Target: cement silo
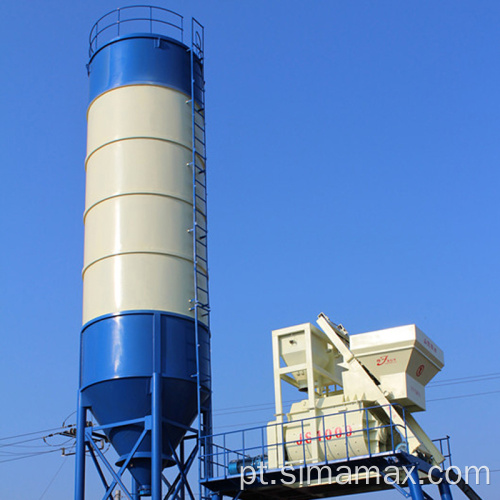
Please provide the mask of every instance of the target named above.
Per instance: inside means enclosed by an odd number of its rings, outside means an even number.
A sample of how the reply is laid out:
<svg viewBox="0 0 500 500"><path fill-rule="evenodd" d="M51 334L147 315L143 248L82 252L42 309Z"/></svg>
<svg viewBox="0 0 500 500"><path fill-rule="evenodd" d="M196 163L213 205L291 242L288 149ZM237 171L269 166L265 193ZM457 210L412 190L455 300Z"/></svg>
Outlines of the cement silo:
<svg viewBox="0 0 500 500"><path fill-rule="evenodd" d="M167 466L178 465L175 450L199 415L199 433L210 431L210 350L207 247L203 28L193 20L191 46L184 44L183 18L169 10L152 7L130 7L111 12L98 21L91 31L88 70L90 89L86 167L85 236L83 278L83 316L78 427L76 499L84 498L84 448L92 449L92 433L83 434L88 410L92 414L120 457L117 465L121 471L114 480L121 487L121 475L126 468L135 479L131 494L161 498L161 471Z"/></svg>

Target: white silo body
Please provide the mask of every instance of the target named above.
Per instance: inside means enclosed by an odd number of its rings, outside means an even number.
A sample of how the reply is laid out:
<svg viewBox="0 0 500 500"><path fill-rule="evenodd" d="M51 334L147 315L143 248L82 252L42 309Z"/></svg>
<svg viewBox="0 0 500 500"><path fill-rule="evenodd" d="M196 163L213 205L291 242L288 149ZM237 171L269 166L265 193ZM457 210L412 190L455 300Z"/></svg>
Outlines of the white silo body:
<svg viewBox="0 0 500 500"><path fill-rule="evenodd" d="M193 196L191 103L188 96L174 89L150 85L131 85L113 89L97 97L88 109L87 183L85 218L84 296L83 323L106 314L127 310L157 310L192 316L191 301L194 297L193 260L193 239L190 230L193 224ZM201 258L197 264L203 268L204 262Z"/></svg>

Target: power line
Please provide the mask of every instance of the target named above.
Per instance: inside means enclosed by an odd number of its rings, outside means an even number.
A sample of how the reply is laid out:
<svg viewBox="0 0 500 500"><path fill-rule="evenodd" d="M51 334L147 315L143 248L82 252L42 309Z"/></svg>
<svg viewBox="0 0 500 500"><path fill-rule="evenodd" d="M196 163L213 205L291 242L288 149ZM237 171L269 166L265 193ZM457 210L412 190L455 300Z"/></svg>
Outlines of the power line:
<svg viewBox="0 0 500 500"><path fill-rule="evenodd" d="M14 446L25 443L30 442L42 440L59 435L59 433L53 433L45 436L41 436L24 440L11 443L3 444L0 445L0 448L11 447L9 446ZM4 438L5 441L8 438Z"/></svg>
<svg viewBox="0 0 500 500"><path fill-rule="evenodd" d="M75 427L74 425L65 426L26 433L10 436L0 438L0 441L10 441L14 439L30 436L37 436L29 439L4 444L0 444L0 448L17 447L22 444L45 439L56 436L60 433L53 431L60 431ZM430 383L427 387L436 387L493 380L500 378L500 372L456 378L442 380L434 383ZM274 403L261 403L263 404L246 405L224 408L214 411L214 415L223 416L235 414L255 412L269 410L274 407ZM25 454L5 451L0 452L0 455L21 456L4 460L0 460L1 463L32 457L61 450L67 442L57 445L56 449L48 451L26 452ZM495 394L500 393L500 390L459 395L440 398L435 398L427 400L429 402L456 399ZM259 426L267 423L269 419L262 421L228 425L222 429L246 426ZM296 400L288 400L282 403L289 404L296 402ZM32 446L32 448L44 448L41 446ZM39 436L45 433L53 433L43 436Z"/></svg>
<svg viewBox="0 0 500 500"><path fill-rule="evenodd" d="M447 379L440 381L435 382L431 382L427 387L436 387L448 385L455 385L461 383L466 383L479 382L493 380L500 378L500 373L493 373L491 374L487 374L474 376L466 377L451 379Z"/></svg>
<svg viewBox="0 0 500 500"><path fill-rule="evenodd" d="M477 396L487 395L500 393L500 390L495 390L497 391L492 391L477 393L466 394L440 398L431 399L427 400L428 402L441 401L443 400L458 399Z"/></svg>
<svg viewBox="0 0 500 500"><path fill-rule="evenodd" d="M51 432L63 429L63 427L58 427L56 428L55 428L43 430L27 433L11 436L0 438L0 441L2 441L14 439L27 436Z"/></svg>
<svg viewBox="0 0 500 500"><path fill-rule="evenodd" d="M30 458L42 455L58 452L61 451L58 449L53 449L55 450L43 451L37 452L29 454L26 454L22 456L14 458L4 460L0 460L0 463L5 463L19 460L23 459Z"/></svg>
<svg viewBox="0 0 500 500"><path fill-rule="evenodd" d="M60 466L53 477L52 478L40 497L39 500L42 500L45 495L61 471L67 461L65 460L63 460Z"/></svg>
<svg viewBox="0 0 500 500"><path fill-rule="evenodd" d="M432 402L446 400L467 398L468 397L480 396L500 393L500 389L495 391L491 391L478 393L474 393L452 396L448 397L431 399L427 400L427 402ZM233 424L221 427L222 430L232 428L238 427L253 426L258 426L266 424L270 421L268 419L264 421L242 423L240 424ZM219 433L222 431L220 430L217 432Z"/></svg>
<svg viewBox="0 0 500 500"><path fill-rule="evenodd" d="M427 387L431 388L443 386L456 385L463 383L467 383L480 382L499 379L500 377L500 372L480 375L474 375L466 377L447 379L432 383L432 381ZM274 403L262 403L264 404L247 405L222 408L214 411L214 416L222 416L241 413L256 412L271 409L274 407ZM288 404L296 402L296 400L288 400L283 402L284 404Z"/></svg>

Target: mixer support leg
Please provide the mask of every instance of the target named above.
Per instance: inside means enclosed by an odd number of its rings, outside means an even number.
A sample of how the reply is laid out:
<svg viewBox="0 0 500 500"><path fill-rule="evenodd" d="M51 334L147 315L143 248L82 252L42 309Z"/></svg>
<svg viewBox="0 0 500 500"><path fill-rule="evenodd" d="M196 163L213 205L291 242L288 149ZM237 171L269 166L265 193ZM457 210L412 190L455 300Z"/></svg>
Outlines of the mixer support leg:
<svg viewBox="0 0 500 500"><path fill-rule="evenodd" d="M439 490L441 497L442 500L452 500L452 496L450 488L450 485L445 481L447 480L444 480L440 482L439 486Z"/></svg>
<svg viewBox="0 0 500 500"><path fill-rule="evenodd" d="M423 490L420 483L418 471L415 467L413 470L408 481L408 485L409 487L412 500L424 500Z"/></svg>

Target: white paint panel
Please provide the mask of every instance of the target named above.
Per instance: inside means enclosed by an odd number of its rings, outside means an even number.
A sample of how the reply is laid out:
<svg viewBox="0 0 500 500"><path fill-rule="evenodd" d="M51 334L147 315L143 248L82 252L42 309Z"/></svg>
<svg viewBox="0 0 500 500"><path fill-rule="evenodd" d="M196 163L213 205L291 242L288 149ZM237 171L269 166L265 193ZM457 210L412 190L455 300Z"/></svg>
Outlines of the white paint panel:
<svg viewBox="0 0 500 500"><path fill-rule="evenodd" d="M89 268L85 274L83 293L83 324L94 318L105 314L122 311L142 309L167 311L193 317L193 312L188 310L191 306L189 301L193 294L193 268L192 263L181 259L153 254L126 254L99 261Z"/></svg>
<svg viewBox="0 0 500 500"><path fill-rule="evenodd" d="M88 212L85 223L86 227L84 258L84 271L97 260L113 255L123 253L138 253L145 252L167 254L193 261L192 238L192 233L187 231L192 227L192 206L183 201L160 195L135 194L112 198L96 205Z"/></svg>
<svg viewBox="0 0 500 500"><path fill-rule="evenodd" d="M191 148L191 105L184 94L167 88L148 85L135 85L115 89L103 94L93 101L88 112L87 157L100 147L109 142L131 137L149 137L169 140Z"/></svg>
<svg viewBox="0 0 500 500"><path fill-rule="evenodd" d="M107 146L96 151L89 159L87 166L86 191L86 211L98 202L110 197L122 194L137 193L153 193L169 195L180 198L192 204L192 167L188 165L192 159L191 151L177 144L160 140L135 138L112 143Z"/></svg>

